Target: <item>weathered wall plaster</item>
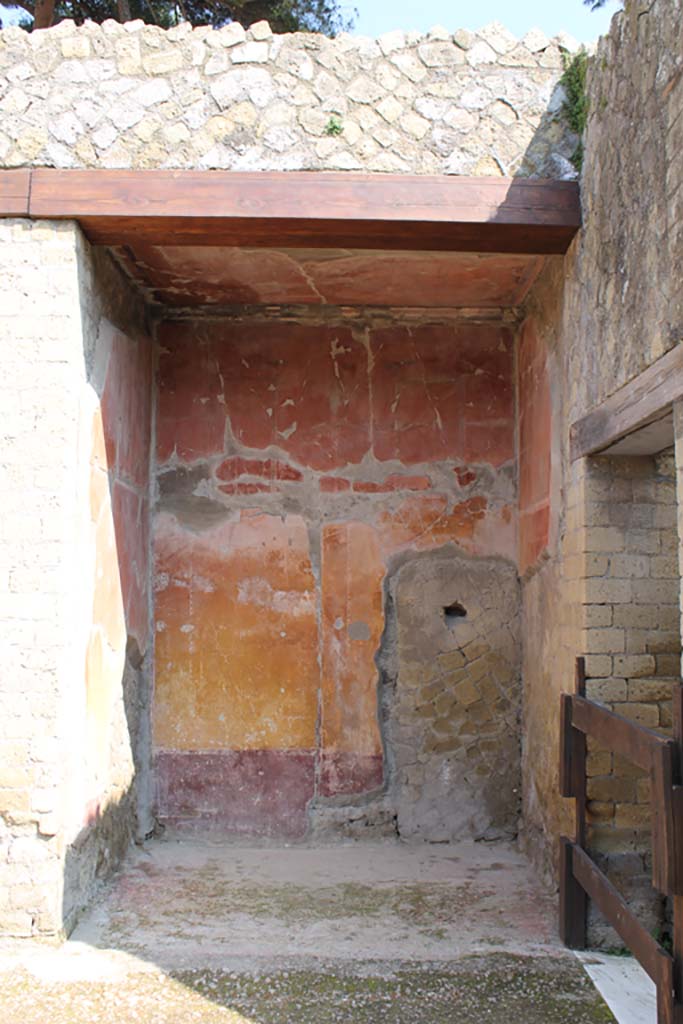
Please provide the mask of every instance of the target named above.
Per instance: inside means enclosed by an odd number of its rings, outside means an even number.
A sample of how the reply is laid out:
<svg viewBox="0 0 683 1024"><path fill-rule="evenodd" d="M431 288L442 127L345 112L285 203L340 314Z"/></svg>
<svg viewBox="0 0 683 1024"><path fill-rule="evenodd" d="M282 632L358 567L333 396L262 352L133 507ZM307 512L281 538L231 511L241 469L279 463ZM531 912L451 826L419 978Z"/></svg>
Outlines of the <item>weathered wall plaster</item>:
<svg viewBox="0 0 683 1024"><path fill-rule="evenodd" d="M388 781L378 717L378 654L385 625L383 585L392 557L457 545L460 553L489 556L486 580L497 579L504 594L515 552L513 337L505 327L473 323L348 325L203 321L166 323L161 326L157 431L158 512L155 519L156 663L154 726L159 815L169 822L255 833L301 835L307 829L306 807L312 801L347 800L376 792ZM514 718L517 698L513 657L508 679L501 679L509 722ZM481 654L465 672L475 688L488 684ZM418 671L399 655L398 689ZM435 696L424 701L421 716L439 717ZM505 622L515 622L516 603L511 591ZM507 746L503 755L513 778L516 758ZM437 812L447 815L453 796L444 794ZM478 827L488 812L486 806L475 826L465 814L459 826ZM443 628L443 605L433 610ZM485 721L472 711L469 724ZM445 572L435 563L434 580Z"/></svg>
<svg viewBox="0 0 683 1024"><path fill-rule="evenodd" d="M548 544L550 529L550 508L552 421L551 398L545 346L538 334L535 320L530 316L522 326L519 337L517 361L518 369L519 495L519 566L522 573L536 563Z"/></svg>
<svg viewBox="0 0 683 1024"><path fill-rule="evenodd" d="M561 47L577 47L567 36L550 39L535 29L519 41L498 23L476 32L436 30L428 35L395 31L376 40L344 34L334 39L308 34L273 36L265 22L246 31L236 23L217 31L183 24L168 31L136 21L122 25L110 19L100 26L88 21L79 29L70 21L29 34L13 26L0 33L0 166L224 168L235 170L358 170L396 172L575 177L569 160L577 141L559 116L564 93L557 83L562 72Z"/></svg>
<svg viewBox="0 0 683 1024"><path fill-rule="evenodd" d="M84 790L82 829L68 848L65 869L65 917L72 913L66 902L71 896L75 914L88 894L94 874L104 874L119 862L132 838L150 830L149 641L150 595L149 526L149 481L152 385L152 345L138 323L124 333L101 316L95 319L97 330L88 373L92 422L83 424L83 450L90 441L89 474L90 536L84 545L92 571L92 607L85 659L85 703L83 764L79 780Z"/></svg>

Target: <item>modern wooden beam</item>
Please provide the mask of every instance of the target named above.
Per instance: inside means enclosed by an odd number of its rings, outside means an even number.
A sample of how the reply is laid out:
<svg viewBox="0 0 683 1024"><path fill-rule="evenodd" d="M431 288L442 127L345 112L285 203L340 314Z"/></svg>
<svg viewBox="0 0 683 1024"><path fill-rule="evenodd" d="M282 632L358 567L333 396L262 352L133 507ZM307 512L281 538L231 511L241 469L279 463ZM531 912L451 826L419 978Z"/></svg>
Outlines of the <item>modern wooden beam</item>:
<svg viewBox="0 0 683 1024"><path fill-rule="evenodd" d="M31 173L30 169L17 169L0 171L0 217L26 217L29 213L30 185Z"/></svg>
<svg viewBox="0 0 683 1024"><path fill-rule="evenodd" d="M39 168L27 172L30 176L29 217L78 220L87 237L95 244L124 245L132 239L158 245L219 245L465 251L564 254L582 221L577 183L520 179L311 172L273 172L78 170ZM0 216L10 214L4 209L0 190Z"/></svg>
<svg viewBox="0 0 683 1024"><path fill-rule="evenodd" d="M683 343L680 343L584 417L573 424L570 430L570 452L572 461L605 450L626 436L664 416L672 402L683 396Z"/></svg>

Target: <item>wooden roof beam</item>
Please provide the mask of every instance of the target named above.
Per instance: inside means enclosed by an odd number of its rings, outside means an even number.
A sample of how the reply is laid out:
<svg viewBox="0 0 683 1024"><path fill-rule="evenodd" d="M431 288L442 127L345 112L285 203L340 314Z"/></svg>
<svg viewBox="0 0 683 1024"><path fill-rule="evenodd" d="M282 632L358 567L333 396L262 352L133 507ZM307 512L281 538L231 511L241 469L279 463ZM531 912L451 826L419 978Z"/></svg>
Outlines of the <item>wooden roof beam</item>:
<svg viewBox="0 0 683 1024"><path fill-rule="evenodd" d="M308 247L563 254L582 223L577 183L520 179L311 172L273 172L81 170L38 168L20 172L0 171L0 176L23 174L25 179L0 184L0 216L28 215L33 218L76 219L94 244L123 245L133 240L159 245L225 245L267 247ZM29 210L18 194L25 184Z"/></svg>

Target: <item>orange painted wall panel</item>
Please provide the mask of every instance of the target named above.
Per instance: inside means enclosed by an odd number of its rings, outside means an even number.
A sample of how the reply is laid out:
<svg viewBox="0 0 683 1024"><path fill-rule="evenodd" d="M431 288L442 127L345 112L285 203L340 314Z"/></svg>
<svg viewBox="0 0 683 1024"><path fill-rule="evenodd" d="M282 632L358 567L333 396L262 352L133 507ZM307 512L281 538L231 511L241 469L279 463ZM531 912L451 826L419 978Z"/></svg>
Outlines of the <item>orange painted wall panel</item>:
<svg viewBox="0 0 683 1024"><path fill-rule="evenodd" d="M159 516L155 532L156 679L154 713L155 742L159 747L181 750L245 749L306 749L315 745L318 672L318 639L315 587L311 566L306 525L299 516L279 517L244 511L238 518L197 536L181 530L171 516Z"/></svg>
<svg viewBox="0 0 683 1024"><path fill-rule="evenodd" d="M379 646L384 624L382 585L386 570L381 555L377 532L371 525L354 521L327 525L323 528L322 547L322 742L324 749L375 755L382 753L377 716L377 669L374 659Z"/></svg>

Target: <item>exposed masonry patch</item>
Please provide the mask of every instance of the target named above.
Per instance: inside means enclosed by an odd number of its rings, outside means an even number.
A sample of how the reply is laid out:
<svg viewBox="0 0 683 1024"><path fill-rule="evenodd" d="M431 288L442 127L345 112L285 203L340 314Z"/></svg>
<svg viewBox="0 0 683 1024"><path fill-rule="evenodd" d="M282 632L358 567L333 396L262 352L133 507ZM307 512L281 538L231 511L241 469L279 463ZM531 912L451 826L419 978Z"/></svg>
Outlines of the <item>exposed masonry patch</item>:
<svg viewBox="0 0 683 1024"><path fill-rule="evenodd" d="M515 567L499 558L468 558L452 544L436 551L413 555L392 571L386 582L387 612L395 621L387 630L378 661L382 669L385 743L390 755L392 773L388 793L397 815L397 829L402 836L441 842L470 836L490 838L515 834L519 811L519 737L520 679L518 621L520 591ZM444 620L443 608L456 608L457 630Z"/></svg>
<svg viewBox="0 0 683 1024"><path fill-rule="evenodd" d="M364 794L356 800L318 800L312 810L313 830L318 835L330 831L348 836L384 835L393 831L401 837L439 843L469 837L489 840L515 836L520 808L519 720L521 701L519 629L520 591L515 567L500 558L470 558L451 544L432 552L406 553L395 559L384 580L385 627L376 659L378 670L378 709L384 752L385 776L382 792ZM456 616L462 627L457 637L443 618L444 607L464 606L451 598L454 593L465 595L468 616Z"/></svg>

